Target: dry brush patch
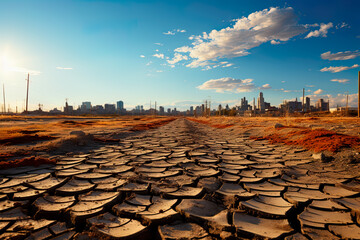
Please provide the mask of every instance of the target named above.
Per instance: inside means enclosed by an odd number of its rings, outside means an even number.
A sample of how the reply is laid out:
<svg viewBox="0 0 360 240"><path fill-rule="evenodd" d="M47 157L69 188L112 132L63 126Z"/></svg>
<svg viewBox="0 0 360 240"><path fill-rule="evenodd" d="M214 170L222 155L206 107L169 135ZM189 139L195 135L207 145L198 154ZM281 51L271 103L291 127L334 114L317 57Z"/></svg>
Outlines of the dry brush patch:
<svg viewBox="0 0 360 240"><path fill-rule="evenodd" d="M343 134L338 133L324 129L318 129L312 130L312 129L288 127L283 127L270 134L266 136L261 137L257 137L253 136L252 139L259 140L269 140L270 144L281 143L289 145L301 146L309 150L316 152L326 151L337 152L344 148L352 148L360 151L360 138L355 136L351 136ZM283 131L289 129L291 131Z"/></svg>
<svg viewBox="0 0 360 240"><path fill-rule="evenodd" d="M27 157L19 159L12 160L6 161L0 161L0 169L8 169L17 167L30 166L38 166L44 164L56 164L56 160L37 156L30 156L32 157Z"/></svg>
<svg viewBox="0 0 360 240"><path fill-rule="evenodd" d="M139 124L132 126L132 128L128 131L140 131L152 129L157 128L161 126L165 125L175 120L177 118L167 118L159 120L158 120L148 123Z"/></svg>
<svg viewBox="0 0 360 240"><path fill-rule="evenodd" d="M224 123L218 122L212 123L212 121L210 119L208 120L199 119L195 118L187 118L188 120L199 123L208 125L215 128L221 129L228 128L234 126L234 124L230 123Z"/></svg>
<svg viewBox="0 0 360 240"><path fill-rule="evenodd" d="M74 151L78 147L91 144L98 142L116 142L120 140L108 137L113 134L117 136L122 135L115 133L130 132L151 129L161 126L175 119L175 118L145 116L97 117L67 117L63 118L45 117L27 118L16 116L13 118L7 116L0 118L0 162L8 162L19 157L25 157L29 159L21 161L17 160L16 164L11 162L10 166L17 166L23 164L36 164L32 156L39 152L51 152L55 150ZM80 136L69 135L73 131L83 131L86 135Z"/></svg>
<svg viewBox="0 0 360 240"><path fill-rule="evenodd" d="M356 118L342 117L255 117L215 117L207 118L202 117L198 118L188 118L189 120L200 123L219 128L226 128L230 127L238 133L245 133L251 136L252 139L263 140L269 140L270 143L275 144L279 143L288 145L301 146L309 150L316 152L325 151L338 152L346 148L351 148L356 150L360 150L360 120ZM274 126L277 123L281 123L284 127L275 129Z"/></svg>

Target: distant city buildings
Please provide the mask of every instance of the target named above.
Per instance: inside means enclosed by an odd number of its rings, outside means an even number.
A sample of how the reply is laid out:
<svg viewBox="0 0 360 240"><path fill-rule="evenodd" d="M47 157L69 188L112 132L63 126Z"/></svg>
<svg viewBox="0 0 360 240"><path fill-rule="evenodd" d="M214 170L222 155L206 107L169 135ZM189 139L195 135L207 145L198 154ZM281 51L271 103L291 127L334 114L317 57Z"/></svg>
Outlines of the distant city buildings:
<svg viewBox="0 0 360 240"><path fill-rule="evenodd" d="M80 108L82 112L90 112L91 110L91 102L82 102L82 104Z"/></svg>
<svg viewBox="0 0 360 240"><path fill-rule="evenodd" d="M315 106L317 110L318 109L320 111L329 111L329 101L326 102L322 99L318 99L318 101L317 101Z"/></svg>
<svg viewBox="0 0 360 240"><path fill-rule="evenodd" d="M92 105L90 101L84 101L75 111L74 107L69 105L67 100L63 108L63 112L55 108L48 113L55 114L80 115L83 114L113 114L124 115L128 114L137 115L156 115L167 116L174 115L195 116L195 117L216 115L221 116L281 116L288 113L300 113L319 112L330 111L330 107L329 100L319 99L315 102L315 106L311 105L310 98L306 97L304 101L299 101L297 97L294 101L285 101L277 107L272 105L268 102L266 102L263 92L260 92L257 98L257 103L255 98L249 101L245 96L240 99L239 105L230 106L226 103L225 107L220 104L212 109L210 109L210 101L204 101L204 103L197 106L191 106L186 110L180 111L175 108L166 108L162 106L146 109L145 110L143 105L137 105L131 110L127 111L124 107L124 102L121 100L117 101L116 104L111 103L107 103L103 105ZM339 107L336 109L344 109Z"/></svg>
<svg viewBox="0 0 360 240"><path fill-rule="evenodd" d="M104 107L105 112L109 114L114 114L116 113L116 109L115 104L105 104Z"/></svg>
<svg viewBox="0 0 360 240"><path fill-rule="evenodd" d="M160 115L164 115L165 113L164 108L165 107L161 106L159 108L159 113Z"/></svg>
<svg viewBox="0 0 360 240"><path fill-rule="evenodd" d="M124 110L124 105L123 101L117 101L116 106L117 106L117 110L121 112L122 111Z"/></svg>

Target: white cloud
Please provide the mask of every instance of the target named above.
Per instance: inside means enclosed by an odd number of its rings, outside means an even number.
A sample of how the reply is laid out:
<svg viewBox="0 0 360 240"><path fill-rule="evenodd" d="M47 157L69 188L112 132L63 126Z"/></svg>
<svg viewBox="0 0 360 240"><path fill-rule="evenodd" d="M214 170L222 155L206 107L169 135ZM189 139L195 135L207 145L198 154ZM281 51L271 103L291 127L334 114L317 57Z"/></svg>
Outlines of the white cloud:
<svg viewBox="0 0 360 240"><path fill-rule="evenodd" d="M331 66L330 67L326 67L320 70L321 72L325 72L328 71L334 73L335 73L347 70L352 69L359 67L359 65L358 64L354 64L354 65L350 67L344 66L335 67Z"/></svg>
<svg viewBox="0 0 360 240"><path fill-rule="evenodd" d="M159 73L163 72L163 70L158 70L155 72Z"/></svg>
<svg viewBox="0 0 360 240"><path fill-rule="evenodd" d="M164 59L164 54L159 54L157 53L152 56L162 59Z"/></svg>
<svg viewBox="0 0 360 240"><path fill-rule="evenodd" d="M329 51L322 54L321 53L321 58L327 60L346 60L353 59L359 56L360 56L360 52L358 50L356 51L349 51L334 53L332 53Z"/></svg>
<svg viewBox="0 0 360 240"><path fill-rule="evenodd" d="M323 99L330 102L330 107L334 107L341 106L343 107L347 105L346 104L347 94L342 94L340 93L336 95L326 94L328 95L308 95L305 97L309 97L311 100L311 105L315 105L315 102L319 99ZM354 94L349 94L348 97L348 103L349 107L356 107L358 102L358 94L356 93Z"/></svg>
<svg viewBox="0 0 360 240"><path fill-rule="evenodd" d="M319 90L314 91L314 94L318 95L323 93L323 90L321 89L317 89Z"/></svg>
<svg viewBox="0 0 360 240"><path fill-rule="evenodd" d="M190 38L193 40L192 47L185 46L174 50L178 52L189 52L189 56L193 59L193 63L186 66L190 67L196 67L209 65L205 62L220 60L222 58L231 58L248 55L250 53L247 51L266 42L277 41L287 41L291 38L305 32L306 28L303 26L298 24L296 15L294 13L293 9L289 7L290 8L272 8L252 13L247 17L243 17L237 20L233 26L219 30L212 30L209 34L205 33L201 35Z"/></svg>
<svg viewBox="0 0 360 240"><path fill-rule="evenodd" d="M333 27L333 23L331 22L327 23L329 24L321 23L320 26L319 30L316 30L309 32L305 38L316 37L327 37L328 30Z"/></svg>
<svg viewBox="0 0 360 240"><path fill-rule="evenodd" d="M165 32L162 34L167 35L175 35L175 33L171 31L167 31L169 32Z"/></svg>
<svg viewBox="0 0 360 240"><path fill-rule="evenodd" d="M346 106L346 102L347 94L338 94L335 96L331 96L330 99L330 103L331 107L342 106ZM351 107L357 107L358 101L358 94L349 94L348 97L348 106Z"/></svg>
<svg viewBox="0 0 360 240"><path fill-rule="evenodd" d="M183 29L174 29L171 31L169 30L168 32L164 32L163 34L168 35L175 35L177 31L179 33L184 33L187 31Z"/></svg>
<svg viewBox="0 0 360 240"><path fill-rule="evenodd" d="M56 69L63 70L71 70L74 68L66 67L56 67Z"/></svg>
<svg viewBox="0 0 360 240"><path fill-rule="evenodd" d="M173 59L169 60L167 60L168 63L172 65L179 62L180 61L184 60L188 60L188 57L186 55L182 55L178 53L175 53Z"/></svg>
<svg viewBox="0 0 360 240"><path fill-rule="evenodd" d="M11 68L7 69L7 71L14 72L18 72L27 74L28 72L31 75L40 75L41 73L40 71L28 69L29 68L17 67L9 67Z"/></svg>
<svg viewBox="0 0 360 240"><path fill-rule="evenodd" d="M315 87L315 85L304 85L307 87L311 88Z"/></svg>
<svg viewBox="0 0 360 240"><path fill-rule="evenodd" d="M231 92L249 92L255 89L256 89L256 87L253 82L253 79L243 79L245 80L240 79L236 79L228 77L225 78L215 79L213 79L205 82L201 85L197 87L198 89L203 90L214 90L218 92L222 93L226 91Z"/></svg>
<svg viewBox="0 0 360 240"><path fill-rule="evenodd" d="M270 84L266 84L262 85L259 89L271 89L271 88Z"/></svg>
<svg viewBox="0 0 360 240"><path fill-rule="evenodd" d="M145 65L148 66L152 64L152 61L150 61Z"/></svg>
<svg viewBox="0 0 360 240"><path fill-rule="evenodd" d="M341 83L345 83L349 82L349 79L333 79L329 81Z"/></svg>
<svg viewBox="0 0 360 240"><path fill-rule="evenodd" d="M210 67L210 69L212 68L208 65L214 65L214 63L211 63L207 61L193 60L195 61L193 61L185 66L188 67L192 68L203 67Z"/></svg>
<svg viewBox="0 0 360 240"><path fill-rule="evenodd" d="M285 83L287 81L281 81L281 83Z"/></svg>
<svg viewBox="0 0 360 240"><path fill-rule="evenodd" d="M140 55L140 58L145 58L145 56L144 55Z"/></svg>
<svg viewBox="0 0 360 240"><path fill-rule="evenodd" d="M235 65L233 63L229 63L222 66L223 67L229 67Z"/></svg>
<svg viewBox="0 0 360 240"><path fill-rule="evenodd" d="M161 43L153 43L156 45L163 46L163 44Z"/></svg>
<svg viewBox="0 0 360 240"><path fill-rule="evenodd" d="M347 28L351 28L347 23L343 22L341 23L336 25L336 29Z"/></svg>
<svg viewBox="0 0 360 240"><path fill-rule="evenodd" d="M273 45L277 45L282 43L280 42L275 40L271 40L270 43Z"/></svg>
<svg viewBox="0 0 360 240"><path fill-rule="evenodd" d="M307 28L313 27L317 27L320 25L317 23L313 23L315 24L305 24L304 27Z"/></svg>

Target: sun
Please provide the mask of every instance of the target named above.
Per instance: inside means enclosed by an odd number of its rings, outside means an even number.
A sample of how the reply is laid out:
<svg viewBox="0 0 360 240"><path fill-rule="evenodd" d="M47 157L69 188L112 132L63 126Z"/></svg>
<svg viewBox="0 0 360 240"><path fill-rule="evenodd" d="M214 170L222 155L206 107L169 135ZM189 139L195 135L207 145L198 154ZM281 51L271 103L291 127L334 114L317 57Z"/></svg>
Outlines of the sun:
<svg viewBox="0 0 360 240"><path fill-rule="evenodd" d="M12 70L14 65L12 59L5 55L2 55L1 60L1 69L3 72L7 72Z"/></svg>

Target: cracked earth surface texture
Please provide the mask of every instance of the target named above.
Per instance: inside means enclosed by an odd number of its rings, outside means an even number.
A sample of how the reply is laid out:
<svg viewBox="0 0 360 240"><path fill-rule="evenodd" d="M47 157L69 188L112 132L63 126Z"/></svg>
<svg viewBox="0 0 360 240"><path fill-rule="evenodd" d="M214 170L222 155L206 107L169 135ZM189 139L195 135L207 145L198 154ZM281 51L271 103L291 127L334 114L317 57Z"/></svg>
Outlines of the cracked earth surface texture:
<svg viewBox="0 0 360 240"><path fill-rule="evenodd" d="M235 134L183 119L179 119L161 127L123 138L119 143L102 145L86 154L60 157L56 165L42 165L38 167L21 167L0 171L0 239L360 239L360 181L359 174L350 173L344 169L317 163L305 149L287 146L271 145L266 141L254 141L245 135Z"/></svg>

